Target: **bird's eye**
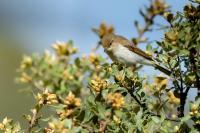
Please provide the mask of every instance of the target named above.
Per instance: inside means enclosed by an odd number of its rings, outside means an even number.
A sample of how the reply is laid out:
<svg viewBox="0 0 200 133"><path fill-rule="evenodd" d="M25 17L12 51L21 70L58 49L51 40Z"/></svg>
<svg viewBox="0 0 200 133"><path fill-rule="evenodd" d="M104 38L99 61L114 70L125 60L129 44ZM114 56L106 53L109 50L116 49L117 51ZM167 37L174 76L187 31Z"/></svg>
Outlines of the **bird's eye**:
<svg viewBox="0 0 200 133"><path fill-rule="evenodd" d="M110 47L113 41L112 39L109 44Z"/></svg>

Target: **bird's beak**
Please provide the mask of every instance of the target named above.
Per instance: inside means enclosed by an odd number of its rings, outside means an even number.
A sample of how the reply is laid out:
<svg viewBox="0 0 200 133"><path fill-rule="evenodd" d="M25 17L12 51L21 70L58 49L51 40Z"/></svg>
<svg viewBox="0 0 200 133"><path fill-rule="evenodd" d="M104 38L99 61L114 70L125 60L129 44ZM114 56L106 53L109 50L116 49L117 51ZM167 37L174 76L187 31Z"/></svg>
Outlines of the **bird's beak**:
<svg viewBox="0 0 200 133"><path fill-rule="evenodd" d="M100 40L98 43L98 45L101 45L102 44Z"/></svg>
<svg viewBox="0 0 200 133"><path fill-rule="evenodd" d="M112 48L111 47L107 47L106 50L107 51L112 51Z"/></svg>

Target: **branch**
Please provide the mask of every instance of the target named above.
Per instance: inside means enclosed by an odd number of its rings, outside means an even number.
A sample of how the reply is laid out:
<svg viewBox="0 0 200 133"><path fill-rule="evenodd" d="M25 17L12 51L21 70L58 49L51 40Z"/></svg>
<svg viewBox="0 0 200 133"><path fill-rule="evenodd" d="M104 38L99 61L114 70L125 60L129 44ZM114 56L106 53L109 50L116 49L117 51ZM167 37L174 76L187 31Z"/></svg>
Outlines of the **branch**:
<svg viewBox="0 0 200 133"><path fill-rule="evenodd" d="M80 124L80 126L81 126L87 130L88 130L89 133L94 133L94 129L88 125L84 124Z"/></svg>
<svg viewBox="0 0 200 133"><path fill-rule="evenodd" d="M176 74L175 76L174 70L168 61L168 64L169 68L172 73L175 86L178 86L176 87L180 90L181 87L180 86L178 83L178 82L176 78Z"/></svg>
<svg viewBox="0 0 200 133"><path fill-rule="evenodd" d="M104 121L100 121L100 124L99 133L104 133L106 129L107 125L109 122L108 120Z"/></svg>
<svg viewBox="0 0 200 133"><path fill-rule="evenodd" d="M144 27L141 29L138 28L137 25L138 27L137 22L135 22L136 26L136 27L138 30L138 37L134 38L136 41L133 41L133 42L136 46L137 44L143 42L147 42L142 39L145 33L150 30L151 25L152 27L153 21L153 20L155 16L153 15L148 16L148 19L147 16L148 15L150 14L145 14L147 15L144 14L143 18L146 20L145 23Z"/></svg>
<svg viewBox="0 0 200 133"><path fill-rule="evenodd" d="M38 106L37 108L37 104L36 106L32 111L33 114L30 121L29 122L29 127L27 132L30 133L32 132L30 131L34 128L32 127L35 127L38 122L38 119L39 121L40 117L38 117L38 114L41 109L41 105L40 107Z"/></svg>
<svg viewBox="0 0 200 133"><path fill-rule="evenodd" d="M189 91L191 86L188 86L186 89L185 94L186 92L186 96L187 95Z"/></svg>
<svg viewBox="0 0 200 133"><path fill-rule="evenodd" d="M174 85L177 86L178 90L180 90L180 105L177 110L178 110L179 114L178 115L179 117L183 117L184 115L184 108L187 95L187 93L184 93L183 90L184 89L183 86L183 82L181 70L180 61L179 57L176 58L178 58L179 68L179 73L181 85L180 86L178 82L180 82L176 80L177 76L174 72L174 67L173 69L168 61L168 63L169 67L172 72L172 74L175 80L174 81Z"/></svg>
<svg viewBox="0 0 200 133"><path fill-rule="evenodd" d="M179 68L180 84L180 106L178 108L179 112L179 116L182 117L184 116L184 112L185 102L187 97L187 93L184 93L183 82L182 74L181 69L180 61L180 57L178 55L178 59L177 57L178 60Z"/></svg>
<svg viewBox="0 0 200 133"><path fill-rule="evenodd" d="M145 103L141 103L141 101L133 94L134 90L133 86L132 89L128 89L126 86L126 88L133 99L145 110L147 110L147 107Z"/></svg>
<svg viewBox="0 0 200 133"><path fill-rule="evenodd" d="M192 69L192 70L195 74L196 82L196 86L198 90L198 93L197 98L200 97L200 78L197 73L198 71L198 66L197 68L195 59L196 55L196 50L195 49L191 49L190 52L190 61Z"/></svg>

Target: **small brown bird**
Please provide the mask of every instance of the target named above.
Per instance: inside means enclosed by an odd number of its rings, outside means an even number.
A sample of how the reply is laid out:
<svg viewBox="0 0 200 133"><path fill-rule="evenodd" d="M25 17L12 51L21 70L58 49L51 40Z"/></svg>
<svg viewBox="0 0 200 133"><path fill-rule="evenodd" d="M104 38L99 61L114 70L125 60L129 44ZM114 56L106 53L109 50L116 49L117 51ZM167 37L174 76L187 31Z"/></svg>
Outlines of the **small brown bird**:
<svg viewBox="0 0 200 133"><path fill-rule="evenodd" d="M101 42L104 48L104 50L114 62L118 62L126 65L127 66L131 66L137 64L147 65L152 66L164 73L168 75L172 74L171 73L170 71L157 64L153 58L149 55L140 49L134 46L134 44L132 43L127 39L123 37L112 33L113 34L106 34L102 37Z"/></svg>

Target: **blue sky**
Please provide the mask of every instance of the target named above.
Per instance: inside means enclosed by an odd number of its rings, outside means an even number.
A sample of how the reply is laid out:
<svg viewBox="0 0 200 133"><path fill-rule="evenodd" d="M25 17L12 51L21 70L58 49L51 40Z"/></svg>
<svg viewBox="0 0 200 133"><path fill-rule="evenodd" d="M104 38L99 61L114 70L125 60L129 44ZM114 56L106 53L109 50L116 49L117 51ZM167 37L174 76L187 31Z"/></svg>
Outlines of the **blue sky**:
<svg viewBox="0 0 200 133"><path fill-rule="evenodd" d="M30 52L42 52L46 49L50 49L51 45L58 40L63 41L73 40L75 45L75 46L79 48L80 53L89 53L93 47L95 47L97 43L99 38L91 30L92 27L98 27L101 22L114 25L116 33L126 37L130 39L131 38L137 35L135 28L133 24L134 20L138 20L143 23L142 17L139 14L139 9L144 7L144 5L148 5L149 0L127 0L125 1L119 0L54 0L11 0L12 1L4 0L0 0L0 25L5 25L7 34L13 38L17 38L22 43L19 43L22 47ZM171 9L174 12L178 11L182 11L183 6L184 6L188 0L168 0L167 3L172 6ZM162 32L157 31L152 33L148 33L147 36L151 36L151 40L160 40L163 36ZM143 67L141 72L149 74L155 74L156 71L150 71L154 68L149 69L149 67ZM166 23L166 21L160 17L156 18L156 23ZM146 45L140 45L138 46L144 49ZM102 48L98 51L103 54ZM11 45L17 45L16 43Z"/></svg>
<svg viewBox="0 0 200 133"><path fill-rule="evenodd" d="M114 25L118 34L125 36L129 38L133 37L136 33L133 23L134 20L141 20L138 10L146 4L148 3L148 0L127 0L125 1L119 0L56 0L15 0L0 0L0 24L4 24L9 28L9 32L7 34L11 35L16 38L20 39L23 43L21 45L32 52L37 51L42 51L45 49L49 48L51 44L57 40L61 40L66 41L70 39L74 40L76 46L79 47L81 52L89 52L91 48L95 46L95 44L98 40L97 36L91 31L91 27L96 27L103 21L109 24ZM166 2L172 5L172 12L180 11L187 1L188 0L169 0ZM149 35L156 39L163 37L158 33L152 33ZM164 20L158 18L157 21L159 22Z"/></svg>

